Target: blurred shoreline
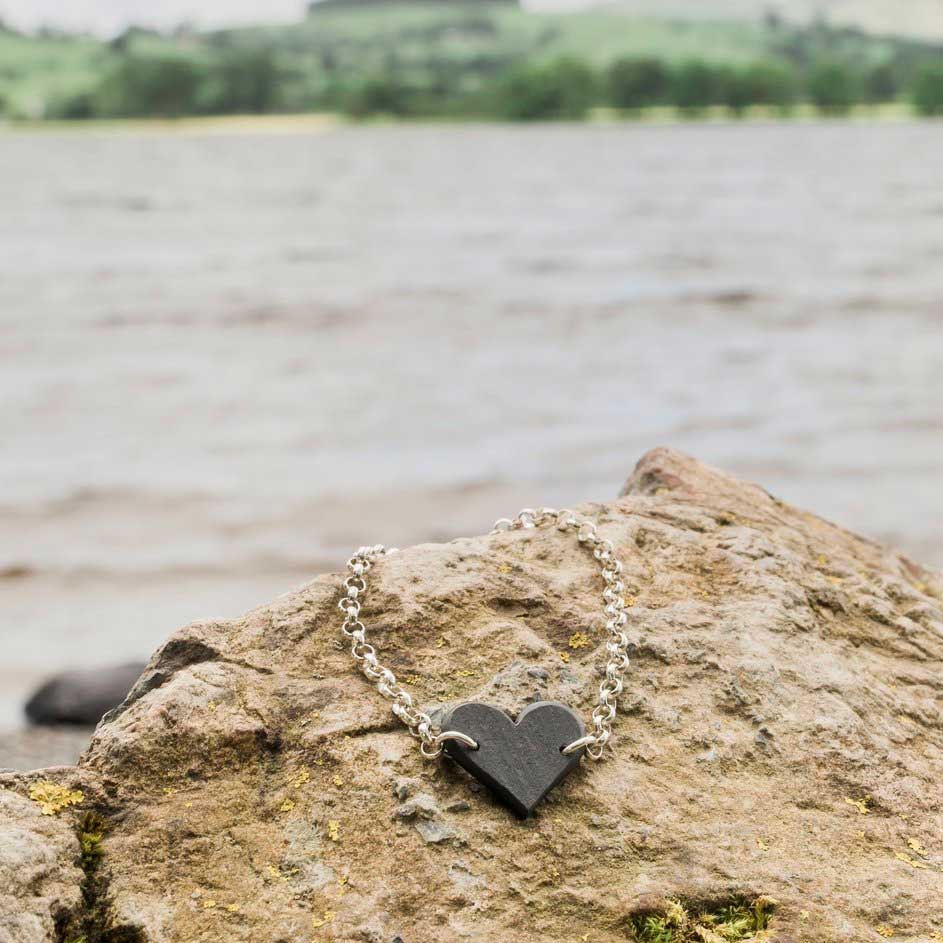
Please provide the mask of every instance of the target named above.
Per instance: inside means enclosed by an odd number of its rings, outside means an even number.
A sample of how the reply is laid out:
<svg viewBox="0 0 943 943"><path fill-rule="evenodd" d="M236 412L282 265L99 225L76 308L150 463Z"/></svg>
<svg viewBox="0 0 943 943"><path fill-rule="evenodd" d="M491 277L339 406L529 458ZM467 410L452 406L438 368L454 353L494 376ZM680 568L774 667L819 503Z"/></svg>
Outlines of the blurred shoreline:
<svg viewBox="0 0 943 943"><path fill-rule="evenodd" d="M516 127L520 124L482 118L416 117L386 116L357 121L339 112L244 114L238 115L64 120L56 119L0 119L1 133L120 133L257 135L301 135L334 131L345 128L482 126ZM906 102L855 105L842 115L828 115L810 104L798 104L787 114L774 107L750 106L736 118L724 106L709 106L693 115L669 106L651 106L627 113L605 108L595 108L584 118L567 124L611 126L615 125L696 126L701 124L738 126L756 124L784 125L861 123L939 123L939 119L919 116Z"/></svg>
<svg viewBox="0 0 943 943"><path fill-rule="evenodd" d="M95 728L58 726L54 727L33 727L14 730L0 730L0 770L11 769L18 771L26 771L51 767L74 765L89 743Z"/></svg>

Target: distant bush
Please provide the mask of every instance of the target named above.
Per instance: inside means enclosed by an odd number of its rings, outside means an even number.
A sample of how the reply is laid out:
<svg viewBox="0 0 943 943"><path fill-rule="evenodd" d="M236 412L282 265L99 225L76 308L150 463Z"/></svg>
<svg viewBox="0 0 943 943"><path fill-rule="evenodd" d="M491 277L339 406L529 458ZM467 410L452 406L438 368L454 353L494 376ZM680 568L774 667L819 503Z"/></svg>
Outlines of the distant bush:
<svg viewBox="0 0 943 943"><path fill-rule="evenodd" d="M798 93L798 84L795 71L773 62L758 62L748 66L742 71L741 75L751 104L769 106L787 110L795 103Z"/></svg>
<svg viewBox="0 0 943 943"><path fill-rule="evenodd" d="M605 80L608 103L619 108L639 108L667 103L670 97L671 83L670 69L660 60L648 58L623 58L612 63L606 71Z"/></svg>
<svg viewBox="0 0 943 943"><path fill-rule="evenodd" d="M270 48L229 48L218 53L218 58L211 64L205 77L204 90L200 97L200 110L216 113L233 113L256 114L277 110L282 75L274 53Z"/></svg>
<svg viewBox="0 0 943 943"><path fill-rule="evenodd" d="M725 105L738 115L751 105L765 105L788 109L797 97L797 83L794 70L773 62L760 62L741 67L733 67L695 60L682 63L673 67L654 59L621 59L612 64L606 72L607 101L616 107L637 108L668 103L694 115L710 105Z"/></svg>
<svg viewBox="0 0 943 943"><path fill-rule="evenodd" d="M721 103L723 96L723 73L719 68L698 60L693 60L681 64L674 70L671 86L671 101L675 106L691 115L696 114L713 104Z"/></svg>
<svg viewBox="0 0 943 943"><path fill-rule="evenodd" d="M861 83L858 75L852 67L840 61L834 60L821 60L810 71L807 82L807 88L810 99L823 113L837 115L847 113L862 97Z"/></svg>
<svg viewBox="0 0 943 943"><path fill-rule="evenodd" d="M503 118L520 121L582 118L597 99L598 84L595 72L583 62L569 58L561 58L545 64L525 66L514 69L499 82L494 103L495 112Z"/></svg>
<svg viewBox="0 0 943 943"><path fill-rule="evenodd" d="M882 103L894 101L900 96L900 89L899 71L890 61L873 66L867 73L865 77L865 87L864 92L866 100L872 103Z"/></svg>
<svg viewBox="0 0 943 943"><path fill-rule="evenodd" d="M926 64L917 71L912 88L912 98L914 106L921 115L932 116L943 114L943 62L932 64Z"/></svg>
<svg viewBox="0 0 943 943"><path fill-rule="evenodd" d="M741 116L748 107L754 104L752 90L748 81L745 71L732 68L724 68L717 70L714 78L717 102L729 108L735 116Z"/></svg>
<svg viewBox="0 0 943 943"><path fill-rule="evenodd" d="M409 89L398 77L391 73L372 76L353 86L342 98L341 102L343 110L355 117L363 118L375 115L405 116L410 113L412 96Z"/></svg>
<svg viewBox="0 0 943 943"><path fill-rule="evenodd" d="M94 93L89 91L80 91L64 97L52 100L47 106L46 112L48 118L63 120L87 120L98 116L98 109Z"/></svg>
<svg viewBox="0 0 943 943"><path fill-rule="evenodd" d="M118 117L137 117L152 116L175 117L199 111L199 93L206 80L206 69L181 56L130 55L123 59L104 79L95 94L94 110L99 116Z"/></svg>

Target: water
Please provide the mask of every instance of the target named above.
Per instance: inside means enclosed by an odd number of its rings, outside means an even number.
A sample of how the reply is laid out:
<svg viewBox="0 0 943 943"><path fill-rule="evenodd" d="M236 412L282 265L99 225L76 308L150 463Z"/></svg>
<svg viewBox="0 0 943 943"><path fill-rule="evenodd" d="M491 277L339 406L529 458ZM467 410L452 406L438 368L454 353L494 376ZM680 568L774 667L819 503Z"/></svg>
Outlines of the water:
<svg viewBox="0 0 943 943"><path fill-rule="evenodd" d="M939 476L943 454L943 126L937 124L364 128L305 135L95 134L3 134L0 150L0 727L12 725L23 693L48 670L144 656L179 624L205 616L233 616L340 562L354 545L379 541L400 545L482 530L526 503L566 503L613 497L641 453L656 444L680 447L859 531L900 545L923 561L943 565Z"/></svg>

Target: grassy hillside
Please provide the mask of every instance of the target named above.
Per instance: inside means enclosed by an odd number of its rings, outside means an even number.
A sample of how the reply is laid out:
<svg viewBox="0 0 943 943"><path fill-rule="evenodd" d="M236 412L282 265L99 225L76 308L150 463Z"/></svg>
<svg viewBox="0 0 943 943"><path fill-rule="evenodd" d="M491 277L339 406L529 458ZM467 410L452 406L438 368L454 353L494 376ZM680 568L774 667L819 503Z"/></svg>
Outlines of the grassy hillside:
<svg viewBox="0 0 943 943"><path fill-rule="evenodd" d="M16 114L42 114L48 103L73 93L75 90L92 86L100 76L107 60L107 50L97 41L85 38L39 39L0 31L0 101L6 101L8 110Z"/></svg>
<svg viewBox="0 0 943 943"><path fill-rule="evenodd" d="M30 37L0 32L0 110L14 117L90 117L319 111L330 110L426 115L502 114L512 117L578 116L591 105L677 104L688 109L709 105L788 104L795 100L829 98L828 82L839 84L837 101L887 101L905 96L923 64L943 61L940 48L930 43L875 37L853 29L790 25L772 18L696 20L691 15L674 18L629 13L645 0L624 0L630 5L568 14L532 13L510 4L424 1L325 6L295 25L164 35L136 29L108 44L82 37ZM500 111L509 96L528 100L524 115ZM616 62L627 66L614 79L610 72ZM642 62L649 71L639 77L632 64ZM717 0L721 7L753 0Z"/></svg>

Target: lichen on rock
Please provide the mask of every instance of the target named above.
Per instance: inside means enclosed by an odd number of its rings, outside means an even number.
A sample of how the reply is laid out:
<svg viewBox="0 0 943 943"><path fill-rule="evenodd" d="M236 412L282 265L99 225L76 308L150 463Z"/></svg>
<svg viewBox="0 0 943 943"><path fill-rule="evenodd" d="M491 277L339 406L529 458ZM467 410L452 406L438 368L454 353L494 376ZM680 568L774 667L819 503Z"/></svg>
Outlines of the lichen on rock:
<svg viewBox="0 0 943 943"><path fill-rule="evenodd" d="M661 449L644 456L617 501L580 508L614 544L624 567L634 651L612 746L604 760L577 771L523 824L448 760L428 762L338 642L338 575L325 575L238 620L186 625L155 654L127 701L102 722L77 770L5 778L0 796L0 918L21 911L14 943L60 943L90 931L89 943L190 943L194 941L425 943L516 943L721 940L808 941L899 939L924 942L943 932L943 585L941 575L680 454ZM550 527L408 548L375 566L362 612L374 645L418 701L437 716L464 699L487 700L515 713L536 700L560 700L589 715L605 661L598 570L577 543ZM44 817L28 790L42 780L84 793L85 801ZM94 874L94 921L80 892Z"/></svg>
<svg viewBox="0 0 943 943"><path fill-rule="evenodd" d="M81 805L85 798L84 793L53 782L43 780L34 782L30 786L28 791L29 799L38 804L42 815L56 815L69 807Z"/></svg>

